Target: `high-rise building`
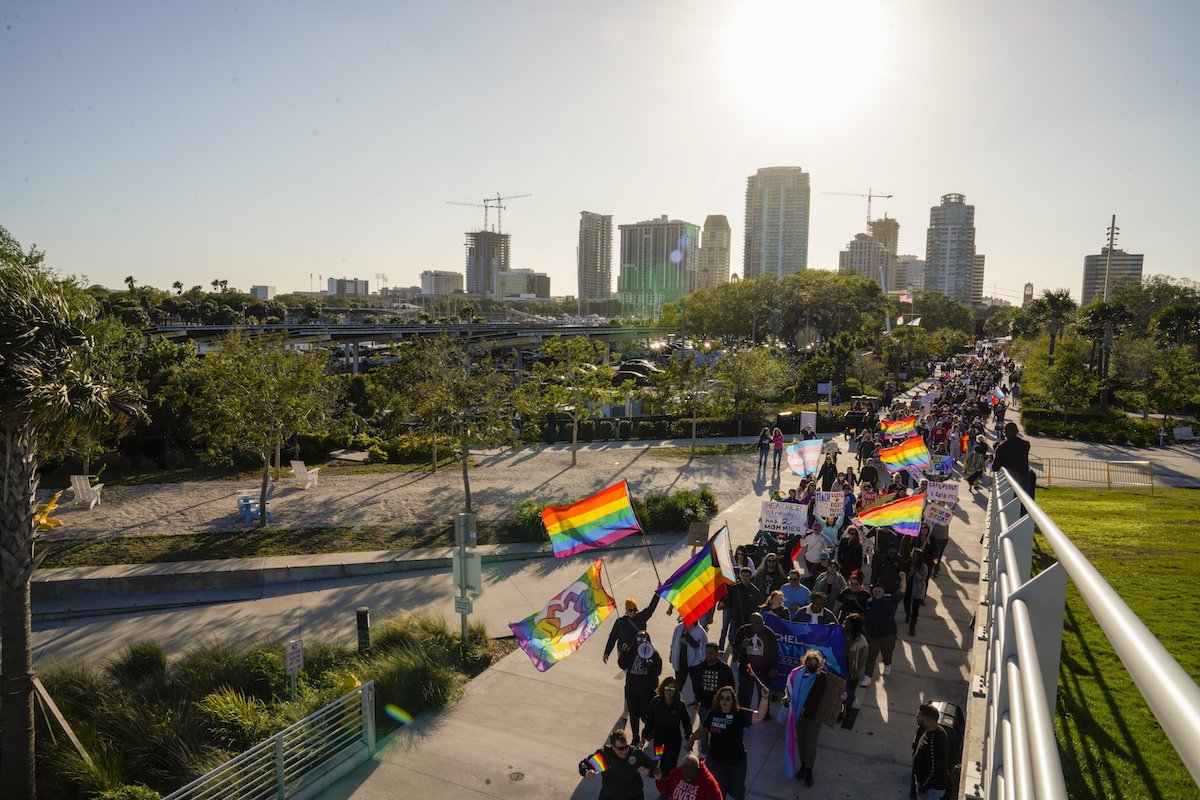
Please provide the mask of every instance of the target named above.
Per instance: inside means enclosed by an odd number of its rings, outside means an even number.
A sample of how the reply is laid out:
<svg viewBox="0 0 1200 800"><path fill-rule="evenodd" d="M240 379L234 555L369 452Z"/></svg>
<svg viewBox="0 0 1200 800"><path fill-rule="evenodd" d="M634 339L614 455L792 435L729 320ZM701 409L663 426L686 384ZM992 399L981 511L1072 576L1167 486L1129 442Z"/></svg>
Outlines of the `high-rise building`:
<svg viewBox="0 0 1200 800"><path fill-rule="evenodd" d="M582 210L580 219L577 252L578 296L585 309L589 303L608 303L612 294L612 217Z"/></svg>
<svg viewBox="0 0 1200 800"><path fill-rule="evenodd" d="M1034 297L1034 287L1032 283L1027 282L1024 287L1021 308L1026 308L1033 299Z"/></svg>
<svg viewBox="0 0 1200 800"><path fill-rule="evenodd" d="M897 273L896 260L898 249L899 224L897 220L890 218L885 214L884 218L869 221L869 229L872 238L884 246L888 253L885 266L886 284L887 291L894 293L905 289L905 284Z"/></svg>
<svg viewBox="0 0 1200 800"><path fill-rule="evenodd" d="M697 260L698 265L695 271L689 274L693 279L687 289L688 293L720 284L729 282L730 266L731 228L725 215L708 215L703 226Z"/></svg>
<svg viewBox="0 0 1200 800"><path fill-rule="evenodd" d="M1144 254L1133 254L1117 248L1112 251L1111 265L1108 264L1109 247L1102 247L1100 254L1085 256L1083 283L1080 307L1085 307L1098 300L1103 300L1105 277L1107 268L1110 297L1112 289L1118 282L1127 281L1141 282L1143 271Z"/></svg>
<svg viewBox="0 0 1200 800"><path fill-rule="evenodd" d="M975 304L981 303L983 299L985 256L982 254L975 254L972 261L972 268L970 282L970 303Z"/></svg>
<svg viewBox="0 0 1200 800"><path fill-rule="evenodd" d="M496 273L510 269L510 235L491 231L482 230L466 233L466 286L467 294L482 297L489 297L494 287Z"/></svg>
<svg viewBox="0 0 1200 800"><path fill-rule="evenodd" d="M911 289L915 291L923 291L925 287L925 270L926 262L918 256L910 254L905 254L896 256L894 278L890 286L895 290Z"/></svg>
<svg viewBox="0 0 1200 800"><path fill-rule="evenodd" d="M966 204L964 194L947 194L942 196L940 205L931 208L930 223L927 235L925 290L941 293L966 304L982 297L983 262L976 259L975 245L974 206ZM978 295L973 294L977 284L979 289Z"/></svg>
<svg viewBox="0 0 1200 800"><path fill-rule="evenodd" d="M839 255L839 273L856 275L875 282L885 291L897 289L890 284L883 285L890 267L894 261L894 257L884 244L866 233L859 233Z"/></svg>
<svg viewBox="0 0 1200 800"><path fill-rule="evenodd" d="M497 299L550 299L550 279L547 274L535 272L531 269L516 269L497 273L493 290L493 296Z"/></svg>
<svg viewBox="0 0 1200 800"><path fill-rule="evenodd" d="M696 267L699 226L684 221L672 220L664 215L657 219L618 226L620 233L620 273L618 279L618 295L624 314L637 317L657 317L664 303L675 301L684 295L686 284L685 275Z"/></svg>
<svg viewBox="0 0 1200 800"><path fill-rule="evenodd" d="M426 296L446 296L457 293L462 293L464 286L464 278L462 273L452 271L436 270L425 270L420 273L421 295Z"/></svg>
<svg viewBox="0 0 1200 800"><path fill-rule="evenodd" d="M810 175L798 167L771 167L758 170L756 174L747 178L743 278L752 279L768 274L780 277L807 269L810 198Z"/></svg>
<svg viewBox="0 0 1200 800"><path fill-rule="evenodd" d="M327 282L327 292L329 295L348 296L365 296L369 295L368 281L366 280L339 278L329 278Z"/></svg>

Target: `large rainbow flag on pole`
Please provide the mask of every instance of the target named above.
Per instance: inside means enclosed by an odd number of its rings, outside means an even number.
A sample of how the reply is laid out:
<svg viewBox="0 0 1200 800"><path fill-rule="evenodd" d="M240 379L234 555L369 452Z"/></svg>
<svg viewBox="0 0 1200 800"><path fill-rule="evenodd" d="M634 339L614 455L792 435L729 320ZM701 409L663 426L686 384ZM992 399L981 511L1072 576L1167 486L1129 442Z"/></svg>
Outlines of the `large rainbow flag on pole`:
<svg viewBox="0 0 1200 800"><path fill-rule="evenodd" d="M879 459L890 472L896 472L912 468L923 470L929 467L931 463L931 456L922 439L918 436L914 436L893 447L881 449L878 453Z"/></svg>
<svg viewBox="0 0 1200 800"><path fill-rule="evenodd" d="M603 559L598 559L583 575L549 601L543 609L518 622L509 625L518 643L539 671L545 671L577 650L602 624L616 606L615 600L604 588L602 580Z"/></svg>
<svg viewBox="0 0 1200 800"><path fill-rule="evenodd" d="M902 438L907 437L915 432L916 422L916 417L909 417L904 419L894 420L884 420L880 422L881 432L884 437L893 438Z"/></svg>
<svg viewBox="0 0 1200 800"><path fill-rule="evenodd" d="M585 550L606 546L628 535L641 531L630 500L626 481L621 481L590 497L571 505L544 508L540 514L550 539L555 558L564 558Z"/></svg>
<svg viewBox="0 0 1200 800"><path fill-rule="evenodd" d="M919 533L925 495L921 494L899 499L863 512L853 522L871 527L890 527L898 533L916 537Z"/></svg>
<svg viewBox="0 0 1200 800"><path fill-rule="evenodd" d="M819 469L824 441L820 439L811 439L793 443L785 447L785 452L790 469L795 476L803 476L815 473Z"/></svg>
<svg viewBox="0 0 1200 800"><path fill-rule="evenodd" d="M728 525L724 525L698 552L672 575L658 588L657 593L679 611L685 624L690 626L706 614L725 596L728 587L735 582L729 543Z"/></svg>

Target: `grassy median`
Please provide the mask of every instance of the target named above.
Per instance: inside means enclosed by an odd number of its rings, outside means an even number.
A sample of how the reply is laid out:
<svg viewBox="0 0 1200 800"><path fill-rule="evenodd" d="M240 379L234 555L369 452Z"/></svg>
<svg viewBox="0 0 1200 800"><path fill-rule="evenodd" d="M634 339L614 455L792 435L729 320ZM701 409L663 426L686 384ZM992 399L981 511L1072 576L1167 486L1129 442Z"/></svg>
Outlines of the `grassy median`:
<svg viewBox="0 0 1200 800"><path fill-rule="evenodd" d="M1200 491L1187 489L1116 491L1092 489L1040 489L1036 499L1192 677L1200 680ZM1079 593L1069 584L1056 718L1056 732L1071 798L1162 798L1172 800L1200 797L1200 793ZM1040 535L1034 560L1044 567L1054 559Z"/></svg>

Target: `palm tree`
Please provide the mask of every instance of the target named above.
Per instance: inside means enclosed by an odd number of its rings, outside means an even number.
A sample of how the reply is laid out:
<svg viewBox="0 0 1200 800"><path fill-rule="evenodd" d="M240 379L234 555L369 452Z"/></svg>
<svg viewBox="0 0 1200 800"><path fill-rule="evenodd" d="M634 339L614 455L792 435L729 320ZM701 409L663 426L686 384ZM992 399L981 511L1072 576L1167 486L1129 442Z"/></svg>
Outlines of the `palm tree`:
<svg viewBox="0 0 1200 800"><path fill-rule="evenodd" d="M1046 329L1050 337L1048 359L1048 366L1053 366L1055 348L1057 339L1071 320L1077 308L1076 302L1071 298L1068 290L1063 289L1044 290L1042 296L1031 302L1029 309Z"/></svg>
<svg viewBox="0 0 1200 800"><path fill-rule="evenodd" d="M183 286L182 282L177 280L172 283L172 288L175 289L177 297L181 295L183 291Z"/></svg>
<svg viewBox="0 0 1200 800"><path fill-rule="evenodd" d="M136 282L134 277L131 275L125 277L124 282L127 286L129 291L132 292L135 290Z"/></svg>
<svg viewBox="0 0 1200 800"><path fill-rule="evenodd" d="M6 247L0 249L0 376L0 468L5 489L0 495L0 678L2 739L0 743L0 781L9 799L32 800L35 794L34 735L30 600L30 577L44 556L35 556L35 496L41 459L73 431L101 424L113 414L145 415L134 391L116 388L93 374L91 363L95 342L84 333L84 325L94 317L94 303L74 282L56 280L41 267L41 254L31 249L29 257ZM12 242L6 231L0 228L0 238Z"/></svg>

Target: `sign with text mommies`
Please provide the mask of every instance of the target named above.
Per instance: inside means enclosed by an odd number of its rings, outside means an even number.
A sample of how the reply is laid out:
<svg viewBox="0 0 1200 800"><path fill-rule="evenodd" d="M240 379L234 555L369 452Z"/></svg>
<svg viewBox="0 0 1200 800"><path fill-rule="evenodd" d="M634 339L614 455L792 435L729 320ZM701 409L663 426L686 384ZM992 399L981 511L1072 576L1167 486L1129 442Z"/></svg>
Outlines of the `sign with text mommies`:
<svg viewBox="0 0 1200 800"><path fill-rule="evenodd" d="M819 650L826 659L829 671L844 678L848 675L845 635L840 625L817 625L785 621L772 614L764 614L764 622L776 635L778 647L778 658L775 677L769 684L770 689L782 692L786 686L786 679L791 670L802 664L804 655L809 649Z"/></svg>
<svg viewBox="0 0 1200 800"><path fill-rule="evenodd" d="M815 515L821 517L832 516L836 517L842 515L845 501L845 493L842 491L831 491L829 492L816 492L814 497L815 507Z"/></svg>
<svg viewBox="0 0 1200 800"><path fill-rule="evenodd" d="M800 534L804 532L806 525L808 510L808 506L803 504L768 501L762 501L760 511L759 530L775 533Z"/></svg>
<svg viewBox="0 0 1200 800"><path fill-rule="evenodd" d="M959 487L957 482L938 482L930 481L926 488L926 500L934 502L941 503L948 506L953 506L958 503Z"/></svg>

